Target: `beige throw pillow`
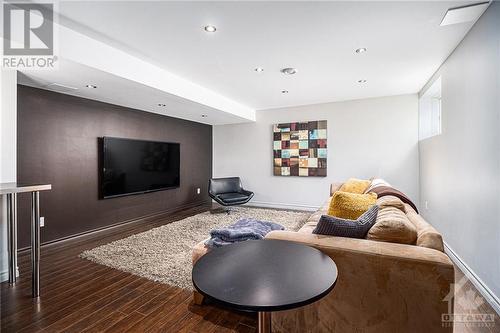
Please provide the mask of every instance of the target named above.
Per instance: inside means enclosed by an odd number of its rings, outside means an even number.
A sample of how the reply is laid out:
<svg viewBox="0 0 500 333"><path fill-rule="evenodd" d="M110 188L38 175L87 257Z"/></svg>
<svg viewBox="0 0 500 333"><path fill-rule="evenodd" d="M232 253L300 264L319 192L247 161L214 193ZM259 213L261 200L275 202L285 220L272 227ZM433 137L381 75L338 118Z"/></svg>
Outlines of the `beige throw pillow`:
<svg viewBox="0 0 500 333"><path fill-rule="evenodd" d="M415 244L417 237L417 232L415 227L407 218L405 213L396 207L388 206L382 208L381 206L374 226L369 231L366 238L370 240L407 244Z"/></svg>

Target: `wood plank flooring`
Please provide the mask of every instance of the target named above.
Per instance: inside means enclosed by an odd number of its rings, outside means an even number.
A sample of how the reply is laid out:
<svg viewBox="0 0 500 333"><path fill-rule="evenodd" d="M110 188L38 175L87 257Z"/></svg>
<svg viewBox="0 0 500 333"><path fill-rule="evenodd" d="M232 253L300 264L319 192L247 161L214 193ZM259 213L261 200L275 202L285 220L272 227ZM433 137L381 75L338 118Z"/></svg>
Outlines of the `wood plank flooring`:
<svg viewBox="0 0 500 333"><path fill-rule="evenodd" d="M29 252L20 252L19 259L20 277L15 287L2 282L0 299L1 313L1 332L187 332L256 332L256 315L229 311L209 305L199 306L192 304L191 292L155 282L78 258L78 254L85 250L202 212L212 208L207 205L172 213L167 217L157 217L84 236L79 238L41 247L41 296L38 302L33 301L30 296L31 291L30 262Z"/></svg>
<svg viewBox="0 0 500 333"><path fill-rule="evenodd" d="M478 332L485 333L500 333L500 317L486 301L467 277L464 277L464 273L455 265L455 283L461 285L461 287L457 287L458 291L456 292L454 306L455 314L465 314L470 313L468 309L474 309L471 313L494 314L494 323L489 323L482 327L477 323L460 323L456 322L454 326L454 332L459 333L474 333Z"/></svg>
<svg viewBox="0 0 500 333"><path fill-rule="evenodd" d="M234 312L209 305L199 306L192 304L191 293L178 288L155 282L78 258L78 254L85 250L116 240L208 210L210 206L206 205L171 213L167 216L152 217L136 223L128 224L96 233L42 247L41 256L41 298L37 303L31 299L30 259L28 251L19 254L19 264L21 276L16 286L9 286L6 282L0 285L0 306L1 332L177 332L256 332L257 323L255 314ZM500 332L500 321L497 314L494 327L466 327L462 325L456 326L455 332ZM463 310L469 300L466 291L475 291L474 286L468 280L458 297L461 300L455 308ZM483 304L482 309L489 313L495 313L487 304ZM457 281L464 275L457 269Z"/></svg>

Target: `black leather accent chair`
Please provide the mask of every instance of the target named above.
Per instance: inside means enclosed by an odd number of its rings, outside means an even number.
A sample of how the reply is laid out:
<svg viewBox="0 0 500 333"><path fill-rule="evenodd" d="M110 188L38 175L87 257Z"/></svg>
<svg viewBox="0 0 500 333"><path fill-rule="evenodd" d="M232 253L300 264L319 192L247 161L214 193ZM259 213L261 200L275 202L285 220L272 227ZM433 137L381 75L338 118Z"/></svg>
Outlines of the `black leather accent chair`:
<svg viewBox="0 0 500 333"><path fill-rule="evenodd" d="M254 193L250 191L243 189L240 177L230 177L228 178L214 178L209 180L209 196L214 200L220 204L224 206L231 206L244 204L250 201L254 195Z"/></svg>

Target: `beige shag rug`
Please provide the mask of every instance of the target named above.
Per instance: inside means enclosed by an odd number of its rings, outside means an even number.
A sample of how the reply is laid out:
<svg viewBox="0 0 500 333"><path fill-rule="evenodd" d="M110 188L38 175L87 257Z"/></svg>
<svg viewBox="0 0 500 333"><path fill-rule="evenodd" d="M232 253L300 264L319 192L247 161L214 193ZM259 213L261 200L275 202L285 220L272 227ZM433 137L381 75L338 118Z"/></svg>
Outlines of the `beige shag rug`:
<svg viewBox="0 0 500 333"><path fill-rule="evenodd" d="M192 289L191 274L192 267L191 258L192 248L199 242L209 237L210 230L232 224L241 218L254 218L260 220L276 222L284 226L286 230L298 230L306 221L311 213L244 207L239 207L231 211L230 215L223 213L214 213L206 212L190 217L141 233L83 252L79 256L91 261L127 272L152 280L190 290Z"/></svg>

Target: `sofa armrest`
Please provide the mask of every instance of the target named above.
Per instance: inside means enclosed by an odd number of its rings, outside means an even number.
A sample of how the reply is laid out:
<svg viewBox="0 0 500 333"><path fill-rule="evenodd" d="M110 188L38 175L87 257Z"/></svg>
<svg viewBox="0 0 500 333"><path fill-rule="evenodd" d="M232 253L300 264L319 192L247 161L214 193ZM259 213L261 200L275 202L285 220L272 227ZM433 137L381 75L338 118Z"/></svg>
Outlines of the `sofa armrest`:
<svg viewBox="0 0 500 333"><path fill-rule="evenodd" d="M277 332L294 332L293 327L300 324L301 317L316 316L319 312L332 314L317 324L335 327L338 332L362 331L367 332L396 332L401 331L424 332L451 332L452 328L442 328L442 315L453 311L453 300L449 304L446 300L454 282L454 266L446 254L436 250L417 246L312 234L303 232L273 231L267 235L266 239L286 240L314 247L326 254L334 260L338 269L338 279L335 288L323 299L309 306L293 311L285 311L273 318L273 329ZM319 326L310 330L322 331Z"/></svg>
<svg viewBox="0 0 500 333"><path fill-rule="evenodd" d="M342 182L335 182L330 185L330 196L332 196L334 192L338 191L340 188L344 183Z"/></svg>

